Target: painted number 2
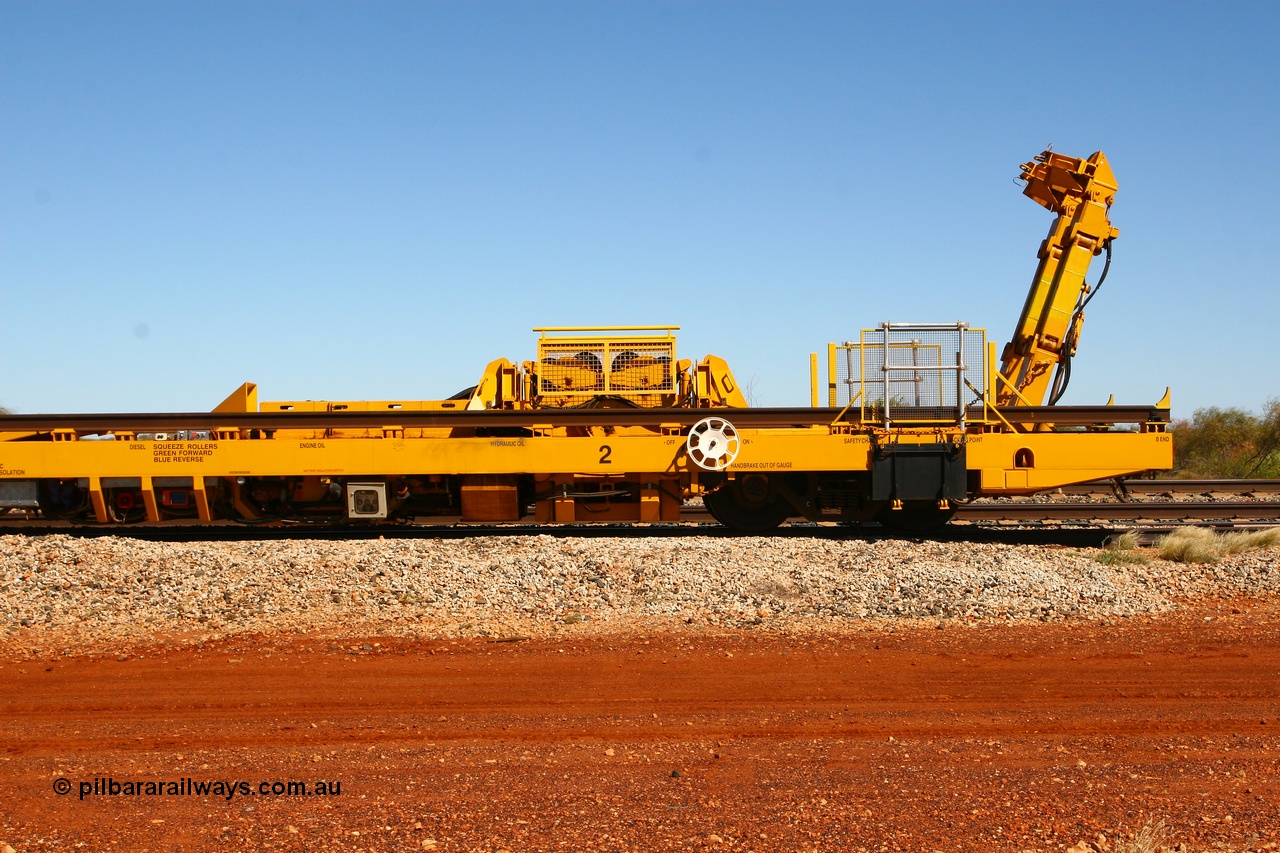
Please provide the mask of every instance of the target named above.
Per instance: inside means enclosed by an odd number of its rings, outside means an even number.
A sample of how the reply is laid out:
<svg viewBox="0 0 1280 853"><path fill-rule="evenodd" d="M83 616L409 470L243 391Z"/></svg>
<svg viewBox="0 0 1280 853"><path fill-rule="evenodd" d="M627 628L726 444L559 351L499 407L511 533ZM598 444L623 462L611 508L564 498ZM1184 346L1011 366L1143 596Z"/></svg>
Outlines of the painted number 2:
<svg viewBox="0 0 1280 853"><path fill-rule="evenodd" d="M599 464L612 464L610 457L612 449L609 445L603 445L598 449L602 454L599 460Z"/></svg>

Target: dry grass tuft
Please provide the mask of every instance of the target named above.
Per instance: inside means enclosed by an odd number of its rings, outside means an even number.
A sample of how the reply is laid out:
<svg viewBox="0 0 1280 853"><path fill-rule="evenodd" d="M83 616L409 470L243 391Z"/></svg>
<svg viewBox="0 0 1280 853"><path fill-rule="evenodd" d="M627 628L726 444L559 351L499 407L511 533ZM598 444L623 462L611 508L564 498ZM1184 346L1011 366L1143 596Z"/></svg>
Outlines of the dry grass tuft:
<svg viewBox="0 0 1280 853"><path fill-rule="evenodd" d="M1223 554L1237 554L1268 547L1280 546L1280 528L1273 529L1224 534L1221 538L1220 545Z"/></svg>
<svg viewBox="0 0 1280 853"><path fill-rule="evenodd" d="M1105 565L1145 564L1150 562L1150 557L1138 551L1139 543L1138 535L1132 531L1128 531L1107 542L1104 549L1093 556L1095 561Z"/></svg>
<svg viewBox="0 0 1280 853"><path fill-rule="evenodd" d="M1223 534L1219 535L1206 528L1179 528L1160 541L1159 555L1162 559L1187 563L1211 563L1223 556L1239 554L1263 548L1280 546L1280 529L1275 529Z"/></svg>
<svg viewBox="0 0 1280 853"><path fill-rule="evenodd" d="M1159 548L1159 555L1162 559L1186 563L1209 563L1217 561L1219 554L1217 544L1217 535L1207 528L1189 527L1175 530L1160 541Z"/></svg>
<svg viewBox="0 0 1280 853"><path fill-rule="evenodd" d="M1139 547L1139 539L1138 534L1134 531L1126 531L1109 543L1108 547L1114 550L1125 551L1133 551Z"/></svg>
<svg viewBox="0 0 1280 853"><path fill-rule="evenodd" d="M1131 840L1118 841L1113 849L1113 853L1158 853L1165 849L1163 845L1166 838L1166 828L1163 820L1159 820L1154 823L1149 822L1138 831Z"/></svg>
<svg viewBox="0 0 1280 853"><path fill-rule="evenodd" d="M1164 845L1167 837L1167 827L1161 818L1153 823L1149 821L1129 839L1119 838L1112 842L1100 834L1095 842L1082 841L1067 849L1067 853L1165 853L1171 849Z"/></svg>

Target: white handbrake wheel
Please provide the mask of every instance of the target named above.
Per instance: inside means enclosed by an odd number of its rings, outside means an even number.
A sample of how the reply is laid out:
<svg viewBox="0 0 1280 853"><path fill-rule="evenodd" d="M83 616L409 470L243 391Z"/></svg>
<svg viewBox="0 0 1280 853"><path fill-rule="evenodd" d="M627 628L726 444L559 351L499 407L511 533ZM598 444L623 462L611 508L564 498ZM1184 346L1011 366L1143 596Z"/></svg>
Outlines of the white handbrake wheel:
<svg viewBox="0 0 1280 853"><path fill-rule="evenodd" d="M688 456L698 467L710 471L720 471L732 464L739 452L741 442L735 428L727 420L717 417L708 417L699 421L690 429L686 443Z"/></svg>

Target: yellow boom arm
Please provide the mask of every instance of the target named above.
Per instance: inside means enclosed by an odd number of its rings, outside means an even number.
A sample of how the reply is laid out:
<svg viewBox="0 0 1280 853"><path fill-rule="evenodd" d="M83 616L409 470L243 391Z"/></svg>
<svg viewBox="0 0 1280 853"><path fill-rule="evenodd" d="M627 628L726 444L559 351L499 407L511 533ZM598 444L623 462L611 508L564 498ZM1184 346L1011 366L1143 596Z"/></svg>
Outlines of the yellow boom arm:
<svg viewBox="0 0 1280 853"><path fill-rule="evenodd" d="M1062 372L1049 403L1055 403L1065 384L1070 359L1075 353L1083 317L1083 307L1091 288L1084 280L1092 258L1106 250L1119 231L1111 225L1107 214L1118 185L1103 152L1096 152L1086 159L1071 158L1047 150L1021 166L1026 195L1057 215L1040 249L1038 268L1014 335L1003 351L1000 373L1003 377L996 405L1043 405L1050 381L1050 371L1056 364Z"/></svg>

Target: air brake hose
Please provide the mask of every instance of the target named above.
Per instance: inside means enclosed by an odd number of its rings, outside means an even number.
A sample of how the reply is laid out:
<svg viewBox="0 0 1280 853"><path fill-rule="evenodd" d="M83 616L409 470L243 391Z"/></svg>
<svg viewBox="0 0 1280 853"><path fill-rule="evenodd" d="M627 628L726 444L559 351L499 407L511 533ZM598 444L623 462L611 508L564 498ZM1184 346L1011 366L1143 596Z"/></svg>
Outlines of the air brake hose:
<svg viewBox="0 0 1280 853"><path fill-rule="evenodd" d="M1097 293L1106 279L1112 259L1112 239L1107 239L1104 243L1106 255L1104 266L1097 283L1092 290L1082 302L1077 310L1077 314L1084 309Z"/></svg>

